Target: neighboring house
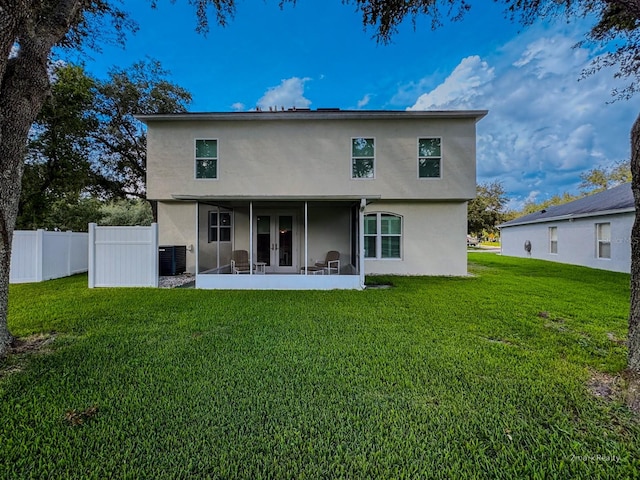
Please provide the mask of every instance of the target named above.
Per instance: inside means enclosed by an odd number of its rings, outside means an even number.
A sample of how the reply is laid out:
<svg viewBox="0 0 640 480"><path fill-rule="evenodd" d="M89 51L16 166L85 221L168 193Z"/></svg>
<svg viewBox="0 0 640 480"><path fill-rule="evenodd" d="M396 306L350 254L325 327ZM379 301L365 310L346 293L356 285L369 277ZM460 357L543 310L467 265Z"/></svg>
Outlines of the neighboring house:
<svg viewBox="0 0 640 480"><path fill-rule="evenodd" d="M502 252L504 256L529 257L620 272L630 272L631 254L630 237L635 216L634 201L630 182L596 194L590 195L566 204L551 207L513 220L500 225Z"/></svg>
<svg viewBox="0 0 640 480"><path fill-rule="evenodd" d="M338 109L303 110L141 115L148 128L147 147L147 198L157 200L160 245L187 245L187 270L196 273L197 288L253 288L296 289L364 288L364 274L431 275L466 275L466 203L476 195L476 122L486 115L487 111L342 111ZM339 251L339 275L317 275L328 271L303 268L325 260L328 251ZM242 275L229 275L233 250L248 251L250 268Z"/></svg>

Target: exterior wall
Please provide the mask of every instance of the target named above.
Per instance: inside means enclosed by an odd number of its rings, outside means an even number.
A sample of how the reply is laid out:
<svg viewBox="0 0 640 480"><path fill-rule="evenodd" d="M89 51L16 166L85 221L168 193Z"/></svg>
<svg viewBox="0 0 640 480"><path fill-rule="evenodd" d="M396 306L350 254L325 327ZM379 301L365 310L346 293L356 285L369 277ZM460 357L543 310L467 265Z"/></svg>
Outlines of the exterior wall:
<svg viewBox="0 0 640 480"><path fill-rule="evenodd" d="M350 196L379 196L383 199L467 200L475 197L475 118L457 118L335 119L275 120L268 121L252 120L194 120L148 121L148 155L147 188L149 199L170 200L175 195L210 196L316 196L320 198L333 195ZM418 179L417 143L420 137L442 137L442 163L441 178ZM351 141L353 137L373 137L375 141L375 179L351 179ZM195 139L218 139L218 179L195 179Z"/></svg>
<svg viewBox="0 0 640 480"><path fill-rule="evenodd" d="M402 259L365 259L365 274L428 275L467 275L466 250L466 202L375 202L367 206L365 213L384 212L402 215ZM309 205L308 260L310 264L323 259L328 250L338 250L341 255L341 266L344 273L350 273L348 266L351 261L351 247L350 210L346 207L316 205ZM160 202L158 208L160 245L197 245L195 231L196 207L191 203ZM233 249L249 249L249 207L234 208ZM298 247L298 263L301 268L304 263L304 210L299 207L292 208L298 212L298 224L296 240ZM213 258L213 253L207 254L206 229L201 227L200 252L201 271L208 269L207 258ZM187 270L195 273L195 255L187 251ZM201 209L202 225L206 225L205 205ZM254 207L254 216L262 209Z"/></svg>
<svg viewBox="0 0 640 480"><path fill-rule="evenodd" d="M503 227L501 233L502 254L507 256L528 257L601 269L630 273L631 251L630 242L632 225L634 220L634 212L581 218L551 222ZM596 223L611 223L611 259L596 258ZM549 227L557 227L557 254L549 253ZM525 252L524 245L527 240L531 242L531 254Z"/></svg>
<svg viewBox="0 0 640 480"><path fill-rule="evenodd" d="M365 213L383 212L402 215L402 234L401 259L365 259L365 274L428 275L443 275L462 276L467 274L466 234L467 226L467 202L414 202L408 203L376 202L367 206Z"/></svg>
<svg viewBox="0 0 640 480"><path fill-rule="evenodd" d="M350 234L351 226L351 220L350 209L346 207L335 208L333 207L310 206L308 210L309 223L308 240L308 264L313 265L317 262L323 262L328 251L333 250L340 252L340 263L342 271L348 273L352 273L348 267L351 262L351 238ZM304 251L302 251L302 260L304 263Z"/></svg>
<svg viewBox="0 0 640 480"><path fill-rule="evenodd" d="M186 270L190 273L195 273L196 224L197 206L196 202L158 202L159 245L187 245ZM194 246L190 251L189 246Z"/></svg>

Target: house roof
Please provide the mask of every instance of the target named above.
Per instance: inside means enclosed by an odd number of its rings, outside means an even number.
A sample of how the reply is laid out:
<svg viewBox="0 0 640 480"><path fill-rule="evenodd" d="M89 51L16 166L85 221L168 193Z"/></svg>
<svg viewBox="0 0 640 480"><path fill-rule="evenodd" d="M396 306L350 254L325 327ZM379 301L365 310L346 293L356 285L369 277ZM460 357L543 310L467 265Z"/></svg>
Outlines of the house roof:
<svg viewBox="0 0 640 480"><path fill-rule="evenodd" d="M316 110L301 109L237 112L196 112L165 114L137 115L135 117L144 123L162 121L226 120L243 120L247 121L256 120L340 120L395 119L399 118L406 119L412 119L444 118L448 119L461 118L473 119L477 122L488 114L487 110L412 111L398 110L344 110L329 108L320 108Z"/></svg>
<svg viewBox="0 0 640 480"><path fill-rule="evenodd" d="M621 185L562 205L552 206L534 213L523 216L500 225L499 228L535 223L548 222L583 217L635 211L633 194L631 188L631 183L626 183Z"/></svg>

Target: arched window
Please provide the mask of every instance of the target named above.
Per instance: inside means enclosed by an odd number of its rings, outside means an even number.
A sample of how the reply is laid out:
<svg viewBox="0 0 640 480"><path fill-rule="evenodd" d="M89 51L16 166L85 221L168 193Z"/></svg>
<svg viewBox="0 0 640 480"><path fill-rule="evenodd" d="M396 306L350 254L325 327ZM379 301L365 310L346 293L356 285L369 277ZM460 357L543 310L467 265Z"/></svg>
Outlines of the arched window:
<svg viewBox="0 0 640 480"><path fill-rule="evenodd" d="M365 258L376 259L401 259L402 229L402 217L394 214L378 212L365 215L364 224L365 222L364 234Z"/></svg>

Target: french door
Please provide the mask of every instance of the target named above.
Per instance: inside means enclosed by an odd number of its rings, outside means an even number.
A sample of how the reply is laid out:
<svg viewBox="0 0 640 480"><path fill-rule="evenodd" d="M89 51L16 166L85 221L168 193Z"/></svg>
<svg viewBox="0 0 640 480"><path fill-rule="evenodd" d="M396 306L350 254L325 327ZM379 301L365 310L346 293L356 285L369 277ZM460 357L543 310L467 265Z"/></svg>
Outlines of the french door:
<svg viewBox="0 0 640 480"><path fill-rule="evenodd" d="M296 214L290 211L258 211L254 221L254 244L256 248L256 255L254 262L263 264L266 273L298 273L298 251Z"/></svg>

